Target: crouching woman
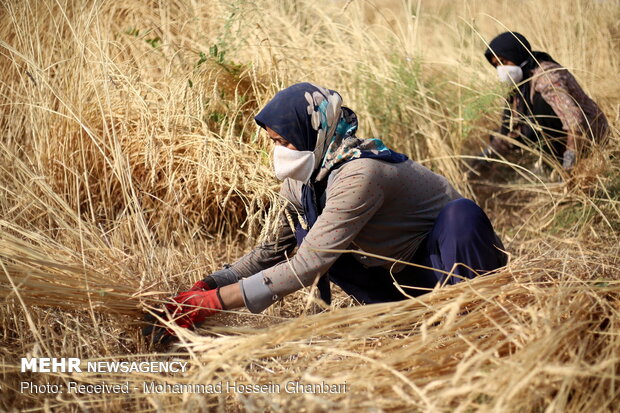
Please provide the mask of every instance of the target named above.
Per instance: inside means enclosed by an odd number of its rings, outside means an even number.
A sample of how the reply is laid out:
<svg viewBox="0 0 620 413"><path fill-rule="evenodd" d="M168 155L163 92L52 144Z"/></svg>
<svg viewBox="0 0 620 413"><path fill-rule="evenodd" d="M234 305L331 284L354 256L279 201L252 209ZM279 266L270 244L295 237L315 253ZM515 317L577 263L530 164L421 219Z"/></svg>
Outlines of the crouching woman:
<svg viewBox="0 0 620 413"><path fill-rule="evenodd" d="M496 68L500 81L512 86L507 99L498 136L491 136L489 144L481 154L482 159L474 162L472 166L480 171L489 166L489 160L507 154L516 149L511 140L542 150L556 158L562 165L565 171L569 171L573 168L578 157L595 143L604 144L608 138L609 125L607 119L601 109L584 91L570 72L556 62L545 52L533 51L528 41L522 34L515 32L506 32L496 36L490 43L484 54L488 61Z"/></svg>
<svg viewBox="0 0 620 413"><path fill-rule="evenodd" d="M330 283L334 283L363 304L401 300L407 297L393 284L395 280L407 295L416 296L427 292L438 284L453 284L506 265L506 256L487 216L473 201L463 198L445 178L385 146L380 139L361 139L356 136L357 120L355 113L342 105L342 98L337 92L307 83L299 83L279 92L254 119L266 131L274 144L274 164L276 176L283 181L280 193L289 203L273 239L258 246L231 266L210 275L195 284L190 291L180 293L167 307L181 327L191 327L220 310L246 306L252 313L259 313L283 297L316 281L322 300L331 303ZM365 253L393 258L422 265L414 267L378 259ZM360 253L342 253L337 250L359 250ZM297 245L297 253L289 257Z"/></svg>

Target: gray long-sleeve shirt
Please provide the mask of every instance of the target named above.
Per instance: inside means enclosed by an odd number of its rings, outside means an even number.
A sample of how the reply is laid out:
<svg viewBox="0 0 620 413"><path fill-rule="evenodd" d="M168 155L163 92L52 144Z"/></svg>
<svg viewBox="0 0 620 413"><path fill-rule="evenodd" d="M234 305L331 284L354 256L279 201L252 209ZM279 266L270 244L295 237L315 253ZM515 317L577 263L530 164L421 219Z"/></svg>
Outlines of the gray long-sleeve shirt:
<svg viewBox="0 0 620 413"><path fill-rule="evenodd" d="M293 229L286 218L282 218L277 236L262 244L236 262L227 273L234 276L215 278L219 286L241 279L241 286L246 305L252 312L259 312L278 299L305 286L311 285L317 277L325 274L341 253L320 251L329 250L353 249L406 261L412 257L423 239L431 229L440 211L448 202L462 197L445 178L411 160L396 164L370 159L358 159L347 163L330 174L326 190L326 205L294 256L287 260L285 254L292 252L296 243ZM287 208L294 221L304 214L301 201L301 182L288 179L283 182L280 193L289 203ZM353 256L367 267L376 266L392 267L393 263L356 254ZM404 265L398 265L391 269L398 273Z"/></svg>

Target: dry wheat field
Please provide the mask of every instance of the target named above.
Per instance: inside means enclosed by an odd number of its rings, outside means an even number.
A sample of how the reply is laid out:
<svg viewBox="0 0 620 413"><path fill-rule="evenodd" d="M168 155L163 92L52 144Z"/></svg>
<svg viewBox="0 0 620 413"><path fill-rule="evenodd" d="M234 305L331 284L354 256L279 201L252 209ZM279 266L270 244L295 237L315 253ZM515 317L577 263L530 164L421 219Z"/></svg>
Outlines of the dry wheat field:
<svg viewBox="0 0 620 413"><path fill-rule="evenodd" d="M1 0L0 17L0 411L116 412L175 411L320 412L324 411L515 412L613 412L620 404L620 0L229 0ZM297 292L258 316L235 310L210 318L197 332L176 330L180 341L171 347L152 346L140 334L142 314L177 292L241 256L272 231L281 205L270 163L271 147L252 117L280 89L303 80L338 90L360 118L360 137L381 137L391 146L450 179L462 193L477 200L491 217L510 255L510 263L499 272L401 302L360 306L340 291L329 309L319 304L312 289ZM499 122L504 93L483 54L485 42L506 29L522 32L537 50L545 50L571 71L606 113L611 125L610 141L581 160L569 177L554 160L542 157L545 173L530 173L540 155L525 148L514 158L498 162L487 175L467 182L464 161L477 154ZM187 363L183 372L22 372L21 358L80 358L80 363L118 361ZM101 391L103 385L127 386L128 392Z"/></svg>

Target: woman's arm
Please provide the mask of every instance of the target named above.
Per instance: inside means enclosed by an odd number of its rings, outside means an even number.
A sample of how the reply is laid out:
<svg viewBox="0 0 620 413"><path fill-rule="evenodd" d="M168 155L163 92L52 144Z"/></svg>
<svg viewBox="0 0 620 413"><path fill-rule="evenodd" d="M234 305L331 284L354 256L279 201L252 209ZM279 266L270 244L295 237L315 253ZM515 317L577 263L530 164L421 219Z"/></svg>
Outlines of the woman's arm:
<svg viewBox="0 0 620 413"><path fill-rule="evenodd" d="M485 157L497 158L497 155L504 156L508 154L514 146L510 139L521 140L522 130L522 126L521 114L518 113L517 108L522 97L513 95L508 98L502 114L501 125L499 131L499 136L491 135L489 145L485 149L481 155Z"/></svg>
<svg viewBox="0 0 620 413"><path fill-rule="evenodd" d="M295 224L297 217L297 205L290 201L293 197L292 190L290 183L285 181L281 187L280 194L283 199L289 200L279 217L279 223L275 232L268 237L266 241L257 246L251 251L239 259L233 264L208 276L205 281L212 280L211 288L221 287L238 282L241 279L255 274L284 260L288 254L292 253L296 245L296 238L291 224Z"/></svg>
<svg viewBox="0 0 620 413"><path fill-rule="evenodd" d="M534 90L541 94L542 98L548 103L561 121L564 129L567 133L567 139L566 148L572 151L576 151L576 141L582 133L581 128L584 123L585 119L584 113L578 104L571 95L569 84L571 81L576 82L567 70L559 66L552 66L554 67L543 68L544 72L535 76L532 81Z"/></svg>
<svg viewBox="0 0 620 413"><path fill-rule="evenodd" d="M240 281L242 297L249 310L255 313L259 312L286 295L303 287L311 285L316 279L326 273L341 253L324 251L347 249L362 229L382 206L384 197L383 189L372 179L372 171L364 170L364 160L359 160L350 163L339 170L332 183L328 186L326 206L314 225L306 236L302 245L293 258ZM379 162L368 162L380 167Z"/></svg>

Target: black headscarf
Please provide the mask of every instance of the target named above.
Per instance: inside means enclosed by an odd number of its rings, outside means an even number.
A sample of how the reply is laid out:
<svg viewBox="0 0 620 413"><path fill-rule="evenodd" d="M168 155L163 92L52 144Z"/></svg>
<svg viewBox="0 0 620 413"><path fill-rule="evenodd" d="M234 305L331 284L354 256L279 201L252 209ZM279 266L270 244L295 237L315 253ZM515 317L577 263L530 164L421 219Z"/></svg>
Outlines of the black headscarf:
<svg viewBox="0 0 620 413"><path fill-rule="evenodd" d="M497 36L490 42L488 47L485 52L485 56L490 64L494 56L504 58L521 67L523 74L522 86L518 86L522 93L522 96L529 101L530 97L530 84L529 80L532 75L532 71L543 61L548 61L556 63L547 52L533 51L528 40L521 34L517 32L504 32Z"/></svg>
<svg viewBox="0 0 620 413"><path fill-rule="evenodd" d="M516 32L505 32L495 37L490 43L485 52L485 56L490 63L492 63L492 57L501 57L509 60L518 65L520 65L531 57L532 51L529 41L521 34Z"/></svg>
<svg viewBox="0 0 620 413"><path fill-rule="evenodd" d="M557 116L553 110L542 98L538 97L532 101L531 86L532 71L543 61L557 63L548 53L539 51L533 51L529 42L523 35L517 32L504 32L495 37L490 43L484 55L491 64L493 57L501 57L508 60L521 67L523 74L523 78L513 96L517 95L520 99L516 109L523 116L541 118L543 123L551 121L554 125L548 125L547 129L552 130L557 129L556 121ZM501 134L507 134L511 115L510 107L504 111ZM536 133L529 125L523 134L533 140ZM538 119L536 123L542 123Z"/></svg>

